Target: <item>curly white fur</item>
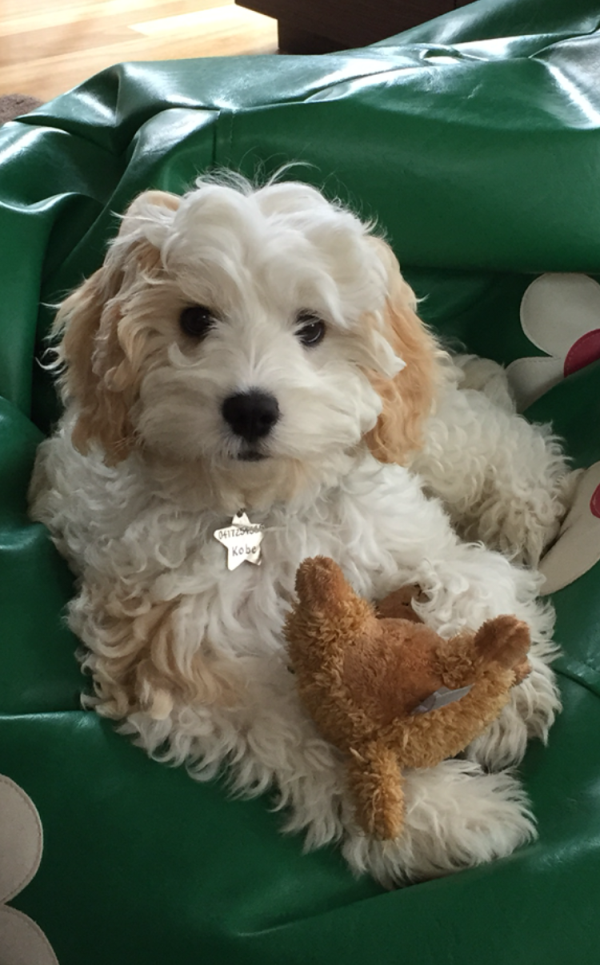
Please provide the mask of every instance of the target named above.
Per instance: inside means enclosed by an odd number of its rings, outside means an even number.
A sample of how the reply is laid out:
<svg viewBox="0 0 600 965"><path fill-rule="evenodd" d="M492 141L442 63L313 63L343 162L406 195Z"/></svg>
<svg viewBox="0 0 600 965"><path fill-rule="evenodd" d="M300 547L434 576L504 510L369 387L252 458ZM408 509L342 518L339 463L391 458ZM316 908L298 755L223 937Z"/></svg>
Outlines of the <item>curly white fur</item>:
<svg viewBox="0 0 600 965"><path fill-rule="evenodd" d="M385 884L436 875L508 854L535 833L525 796L512 772L487 773L481 765L501 769L521 759L529 735L545 738L559 704L551 669L553 612L538 600L538 575L491 549L459 539L436 492L447 501L454 522L471 530L470 508L478 499L496 526L484 522L482 535L502 544L502 532L526 554L546 539L556 520L522 511L526 524L519 534L512 523L519 487L490 468L527 432L547 458L542 472L533 451L522 456L557 517L562 509L556 491L566 471L553 442L477 391L458 389L459 375L415 318L412 293L402 281L392 256L355 217L300 184L272 184L256 191L239 183L202 183L182 200L151 191L134 202L100 272L68 300L60 316L66 413L56 434L41 446L31 491L33 517L44 521L79 578L79 591L70 608L70 624L85 644L82 665L93 674L97 712L121 721L121 727L160 760L186 764L195 777L209 779L227 762L234 790L249 795L271 791L290 831L304 830L308 848L338 841L352 869L369 872ZM531 626L533 674L516 691L502 718L470 749L471 760L456 760L406 774L407 819L403 836L385 844L367 838L355 824L339 753L321 738L300 705L282 644L281 628L293 596L296 567L305 557L320 554L334 558L359 593L374 600L405 583L420 583L427 600L418 607L424 620L445 636L503 613L514 613ZM428 492L414 470L383 460L385 392L397 381L401 423L425 426L425 448L415 463L426 479ZM242 507L265 528L262 565L227 571L225 550L212 536ZM267 393L278 401L278 420L260 440L243 439L223 417L223 400L249 390ZM194 305L210 306L212 324L197 340L181 329L181 310ZM300 338L307 311L325 324L323 340L308 346ZM392 284L400 335L388 328ZM431 401L425 395L423 372L431 374ZM481 483L474 482L471 466L482 463ZM532 495L525 484L520 506L529 506Z"/></svg>
<svg viewBox="0 0 600 965"><path fill-rule="evenodd" d="M454 525L464 539L482 540L486 545L500 550L516 561L537 567L544 551L558 534L560 523L572 498L576 474L569 471L560 440L553 435L550 426L533 425L517 413L504 370L497 363L471 356L459 356L454 358L456 383L446 388L430 421L423 448L413 459L412 468L421 475L430 490L443 499Z"/></svg>

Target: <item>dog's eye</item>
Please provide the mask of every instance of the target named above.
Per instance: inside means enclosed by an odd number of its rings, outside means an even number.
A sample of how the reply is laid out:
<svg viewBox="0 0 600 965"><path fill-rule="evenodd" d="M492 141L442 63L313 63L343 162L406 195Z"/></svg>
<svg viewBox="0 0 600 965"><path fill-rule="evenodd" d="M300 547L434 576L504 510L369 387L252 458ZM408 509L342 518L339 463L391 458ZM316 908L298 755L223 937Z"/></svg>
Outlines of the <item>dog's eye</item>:
<svg viewBox="0 0 600 965"><path fill-rule="evenodd" d="M197 340L201 340L206 337L216 321L214 314L208 307L200 305L196 305L185 308L181 311L179 321L182 331L187 335Z"/></svg>
<svg viewBox="0 0 600 965"><path fill-rule="evenodd" d="M326 332L326 324L317 314L308 311L304 311L299 313L296 320L298 327L296 330L296 335L299 340L304 346L309 347L315 346L321 342L325 336Z"/></svg>

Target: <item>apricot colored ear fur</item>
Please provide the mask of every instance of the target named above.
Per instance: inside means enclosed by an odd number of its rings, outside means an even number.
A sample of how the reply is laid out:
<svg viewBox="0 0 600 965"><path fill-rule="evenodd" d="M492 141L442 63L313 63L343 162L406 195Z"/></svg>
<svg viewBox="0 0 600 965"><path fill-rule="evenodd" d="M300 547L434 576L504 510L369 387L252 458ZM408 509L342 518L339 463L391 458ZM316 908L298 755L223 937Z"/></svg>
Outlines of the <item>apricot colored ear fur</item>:
<svg viewBox="0 0 600 965"><path fill-rule="evenodd" d="M375 427L366 435L366 442L377 460L387 463L404 463L410 454L421 447L423 425L432 410L439 381L439 360L443 355L434 338L415 312L416 299L412 290L402 277L398 263L389 246L380 239L371 238L388 273L388 290L385 309L386 336L394 352L407 364L396 376L390 379L375 373L368 373L371 381L382 400L383 408Z"/></svg>
<svg viewBox="0 0 600 965"><path fill-rule="evenodd" d="M136 443L129 412L137 397L138 387L136 375L128 359L119 331L122 312L120 293L138 269L150 272L160 264L159 252L148 242L138 237L128 245L120 245L109 250L103 266L62 303L53 326L54 333L63 337L57 355L63 366L61 385L64 401L75 400L79 414L73 432L73 443L81 452L86 452L91 441L99 442L105 453L105 463L112 465L127 457ZM136 214L142 205L162 206L175 210L180 202L177 196L158 191L148 191L133 202L121 224L118 238L125 239L130 230L131 221L127 217Z"/></svg>

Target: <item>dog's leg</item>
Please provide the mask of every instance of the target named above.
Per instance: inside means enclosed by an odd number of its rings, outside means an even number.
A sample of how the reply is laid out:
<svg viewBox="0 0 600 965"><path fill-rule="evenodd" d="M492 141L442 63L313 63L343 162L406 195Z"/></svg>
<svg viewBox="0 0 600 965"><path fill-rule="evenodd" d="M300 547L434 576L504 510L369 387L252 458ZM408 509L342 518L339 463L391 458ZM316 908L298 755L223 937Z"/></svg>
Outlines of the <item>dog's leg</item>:
<svg viewBox="0 0 600 965"><path fill-rule="evenodd" d="M191 662L187 693L172 660L186 631L196 624L192 601L176 600L148 608L134 601L99 601L84 593L72 607L72 625L94 646L85 663L95 676L97 711L124 721L120 727L159 760L187 765L191 775L206 781L226 767L231 790L246 798L267 792L286 815L285 830L304 833L307 849L341 842L344 854L355 873L368 872L386 886L445 874L509 854L534 834L526 799L515 779L507 775L485 775L475 763L449 760L434 768L405 772L406 817L402 833L393 841L379 842L358 828L347 782L346 761L338 751L320 737L299 701L294 678L284 658L251 656L229 660L207 652L201 663Z"/></svg>
<svg viewBox="0 0 600 965"><path fill-rule="evenodd" d="M451 357L459 376L459 385L461 390L472 389L483 393L497 407L511 413L516 413L516 405L504 367L490 359L468 354L459 355Z"/></svg>
<svg viewBox="0 0 600 965"><path fill-rule="evenodd" d="M525 794L514 776L507 774L484 774L478 765L467 761L448 760L432 768L405 771L403 785L406 809L406 817L402 835L393 841L379 841L362 833L357 827L351 828L342 845L342 851L352 868L358 872L368 872L386 887L441 876L465 867L471 867L508 855L535 836L535 829Z"/></svg>
<svg viewBox="0 0 600 965"><path fill-rule="evenodd" d="M577 474L570 472L560 445L546 428L533 426L515 414L501 366L480 360L466 360L464 389L451 391L433 422L423 455L415 464L432 490L443 499L454 526L463 538L482 540L487 546L499 549L518 562L536 566L546 546L554 540L570 500ZM522 759L529 737L545 740L561 704L556 683L550 664L557 651L550 643L552 609L533 602L535 588L529 590L529 604L507 602L505 612L515 613L532 626L531 674L511 692L509 702L498 719L468 749L468 757L496 770ZM527 583L526 574L513 570L517 583Z"/></svg>
<svg viewBox="0 0 600 965"><path fill-rule="evenodd" d="M560 524L568 508L574 477L570 472L559 442L547 427L533 426L511 409L508 389L503 395L500 375L496 371L488 382L487 389L450 387L446 392L436 413L428 422L424 449L415 458L411 468L421 475L429 491L442 499L457 531L466 540L482 540L489 548L498 549L516 561L536 566L544 550L557 536Z"/></svg>
<svg viewBox="0 0 600 965"><path fill-rule="evenodd" d="M405 803L405 817L401 835L389 841L379 841L358 827L353 797L349 790L345 758L319 736L297 699L291 673L265 687L251 685L246 689L247 707L237 708L229 722L210 719L220 740L231 740L228 756L232 772L231 785L237 794L250 795L272 790L277 807L286 813L285 831L303 832L308 850L340 842L344 856L355 873L369 873L386 886L439 876L506 856L533 837L534 830L527 800L516 778L508 774L485 774L477 764L458 760L446 761L436 767L404 771L402 787ZM193 747L193 757L203 744L208 759L215 760L208 736L207 719L203 719L204 734ZM190 710L180 724L180 731L190 730ZM250 675L256 680L260 671Z"/></svg>
<svg viewBox="0 0 600 965"><path fill-rule="evenodd" d="M269 702L262 702L263 716L254 714L245 734L244 752L235 754L233 786L237 793L256 793L274 786L277 803L287 816L285 831L304 832L308 850L337 842L354 873L369 873L386 887L444 875L509 855L535 835L527 797L513 774L485 774L476 763L452 759L432 768L406 770L401 780L406 812L400 836L384 842L362 831L357 822L353 797L347 784L346 759L320 738L295 699L295 691L289 694L283 705L273 698L274 690L269 686ZM290 717L290 709L297 709L298 717Z"/></svg>

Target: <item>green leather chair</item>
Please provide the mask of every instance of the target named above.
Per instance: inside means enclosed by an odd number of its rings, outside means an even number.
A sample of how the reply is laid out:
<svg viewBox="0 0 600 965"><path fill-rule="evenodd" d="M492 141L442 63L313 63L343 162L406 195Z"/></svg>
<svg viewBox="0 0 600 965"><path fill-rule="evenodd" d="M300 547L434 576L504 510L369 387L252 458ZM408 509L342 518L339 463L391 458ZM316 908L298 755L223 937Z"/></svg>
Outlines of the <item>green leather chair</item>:
<svg viewBox="0 0 600 965"><path fill-rule="evenodd" d="M294 172L383 225L422 304L422 315L450 341L507 364L523 358L549 359L555 344L532 344L521 324L521 301L533 280L547 273L600 274L600 8L596 0L482 0L371 48L317 57L259 57L117 66L0 131L0 616L0 770L28 793L40 813L45 845L38 873L10 903L42 928L62 965L295 965L367 965L595 965L600 959L600 564L600 494L593 474L571 538L576 570L554 593L564 709L545 748L533 742L521 770L539 822L539 840L512 857L449 877L386 893L368 878L354 879L334 849L303 854L301 838L283 836L268 799L232 801L222 783L198 784L184 772L152 762L109 724L79 706L83 681L74 656L77 643L62 621L73 579L42 526L28 522L25 495L36 447L59 412L50 379L37 363L55 303L99 264L120 212L139 191L150 186L181 192L206 168L228 165L251 176L291 160L310 162ZM600 308L569 363L527 413L537 420L553 420L577 467L591 467L600 457Z"/></svg>

